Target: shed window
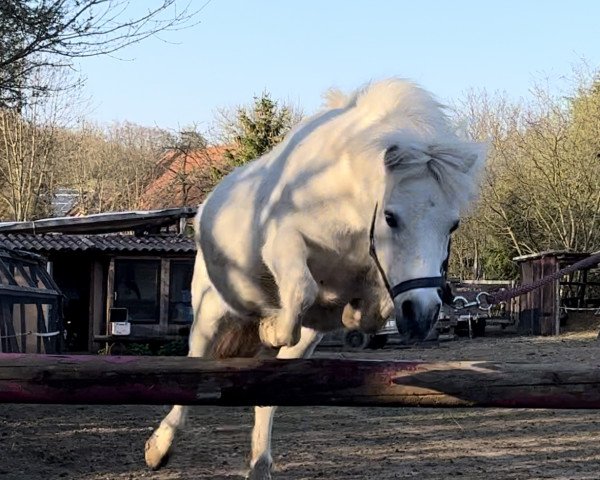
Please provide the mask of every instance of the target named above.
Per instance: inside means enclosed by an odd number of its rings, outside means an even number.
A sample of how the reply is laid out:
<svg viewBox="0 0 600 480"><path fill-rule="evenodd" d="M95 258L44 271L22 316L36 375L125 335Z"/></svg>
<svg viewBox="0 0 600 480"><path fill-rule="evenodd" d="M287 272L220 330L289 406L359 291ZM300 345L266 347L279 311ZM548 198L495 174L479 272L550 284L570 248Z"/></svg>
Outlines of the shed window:
<svg viewBox="0 0 600 480"><path fill-rule="evenodd" d="M157 323L159 319L159 293L161 264L159 260L115 260L115 291L114 308L127 308L129 321L147 323Z"/></svg>
<svg viewBox="0 0 600 480"><path fill-rule="evenodd" d="M169 321L173 323L192 323L193 319L193 314L191 304L191 286L193 271L193 261L180 260L171 262L170 270L169 299Z"/></svg>

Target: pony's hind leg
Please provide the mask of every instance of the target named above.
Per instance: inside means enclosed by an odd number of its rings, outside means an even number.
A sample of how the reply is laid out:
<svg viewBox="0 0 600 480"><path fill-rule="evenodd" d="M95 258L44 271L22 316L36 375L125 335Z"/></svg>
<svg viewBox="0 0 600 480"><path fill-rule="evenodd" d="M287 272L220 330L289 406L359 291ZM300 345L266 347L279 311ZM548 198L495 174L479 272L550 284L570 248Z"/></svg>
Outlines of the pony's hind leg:
<svg viewBox="0 0 600 480"><path fill-rule="evenodd" d="M198 254L192 284L192 300L194 312L194 320L189 339L189 357L205 357L210 353L213 341L222 321L227 315L227 308L210 283L205 273L202 257ZM148 466L153 469L157 469L166 463L177 431L183 426L189 406L175 405L147 441L145 447L145 459Z"/></svg>
<svg viewBox="0 0 600 480"><path fill-rule="evenodd" d="M305 242L301 235L296 231L284 228L268 238L262 250L263 260L273 275L278 287L281 307L277 315L261 320L259 331L261 340L266 346L275 347L292 347L300 340L301 319L303 315L314 303L317 297L319 289L307 265L307 250Z"/></svg>
<svg viewBox="0 0 600 480"><path fill-rule="evenodd" d="M250 465L251 469L248 476L249 480L271 480L272 461L271 450L271 438L273 419L276 407L271 406L269 407L255 407L255 422L252 434L252 452ZM305 358L310 357L323 335L315 330L306 327L302 327L299 342L292 347L282 347L276 357L282 359Z"/></svg>

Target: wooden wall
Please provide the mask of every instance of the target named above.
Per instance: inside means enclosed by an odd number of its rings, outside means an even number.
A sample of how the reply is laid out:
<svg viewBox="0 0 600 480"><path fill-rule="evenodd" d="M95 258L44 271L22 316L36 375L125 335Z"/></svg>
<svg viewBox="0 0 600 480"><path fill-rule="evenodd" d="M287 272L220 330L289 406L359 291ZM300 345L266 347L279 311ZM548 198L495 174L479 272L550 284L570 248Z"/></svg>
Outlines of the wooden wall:
<svg viewBox="0 0 600 480"><path fill-rule="evenodd" d="M560 334L559 309L559 282L553 282L520 297L518 331L524 334L549 336ZM521 284L527 284L553 273L559 269L559 263L557 258L553 256L544 256L544 257L529 259L520 263L521 279Z"/></svg>

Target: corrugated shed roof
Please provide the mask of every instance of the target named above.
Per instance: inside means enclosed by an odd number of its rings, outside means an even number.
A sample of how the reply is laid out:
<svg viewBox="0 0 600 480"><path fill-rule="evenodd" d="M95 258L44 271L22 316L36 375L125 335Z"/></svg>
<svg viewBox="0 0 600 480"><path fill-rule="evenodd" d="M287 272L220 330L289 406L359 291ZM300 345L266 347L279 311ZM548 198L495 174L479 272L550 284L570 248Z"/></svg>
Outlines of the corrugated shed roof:
<svg viewBox="0 0 600 480"><path fill-rule="evenodd" d="M166 209L145 211L112 212L76 217L69 217L47 218L33 221L17 222L0 222L0 233L21 233L32 234L48 233L79 234L103 234L136 230L142 230L177 224L182 219L192 218L196 213L197 207L183 207Z"/></svg>
<svg viewBox="0 0 600 480"><path fill-rule="evenodd" d="M77 252L92 252L115 253L121 252L142 253L193 253L196 249L193 239L182 235L155 235L137 236L121 234L101 235L36 234L35 234L0 234L0 246L12 250L21 250L38 253Z"/></svg>

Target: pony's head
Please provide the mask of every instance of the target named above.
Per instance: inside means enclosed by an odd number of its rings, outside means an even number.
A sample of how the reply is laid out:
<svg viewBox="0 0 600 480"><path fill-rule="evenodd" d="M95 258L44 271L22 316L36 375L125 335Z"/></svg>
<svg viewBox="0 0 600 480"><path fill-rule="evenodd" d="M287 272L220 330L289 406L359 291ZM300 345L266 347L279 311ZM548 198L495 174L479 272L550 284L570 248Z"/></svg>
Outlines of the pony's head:
<svg viewBox="0 0 600 480"><path fill-rule="evenodd" d="M379 202L374 208L371 230L371 252L379 269L383 282L391 293L399 332L407 341L412 342L435 338L433 330L442 304L451 235L458 228L460 213L475 194L477 177L485 157L485 152L481 145L458 141L444 144L421 143L399 138L384 150L385 187Z"/></svg>
<svg viewBox="0 0 600 480"><path fill-rule="evenodd" d="M341 142L359 175L362 198L370 204L372 219L370 226L371 254L379 271L379 276L394 302L381 288L380 319L395 311L399 331L409 340L424 340L429 336L442 304L440 292L445 286L444 278L452 232L457 228L460 214L476 194L479 174L484 163L486 150L484 145L465 141L457 136L441 105L431 94L409 81L393 78L370 84L348 96L336 92L329 94L329 108L344 109L334 122L328 138Z"/></svg>

